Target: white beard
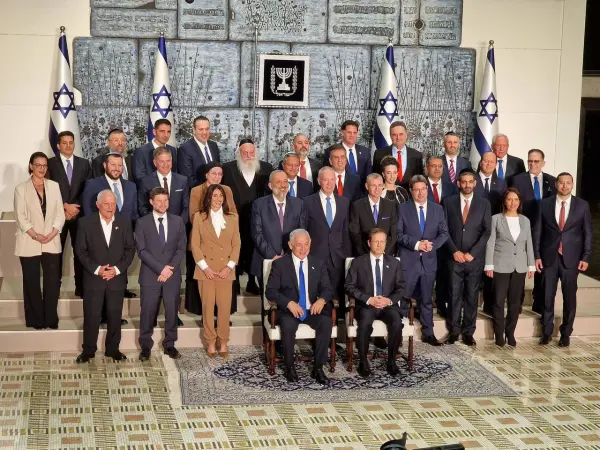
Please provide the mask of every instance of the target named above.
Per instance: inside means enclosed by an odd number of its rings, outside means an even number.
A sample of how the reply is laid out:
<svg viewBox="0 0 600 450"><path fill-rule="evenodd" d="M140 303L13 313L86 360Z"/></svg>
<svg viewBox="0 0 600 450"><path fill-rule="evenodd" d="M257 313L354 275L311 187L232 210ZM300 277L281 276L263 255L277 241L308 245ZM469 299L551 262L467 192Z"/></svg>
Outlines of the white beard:
<svg viewBox="0 0 600 450"><path fill-rule="evenodd" d="M237 166L239 171L243 173L257 173L260 168L260 160L256 159L250 161L246 161L242 160L240 154L239 156L239 152L236 156L236 160Z"/></svg>

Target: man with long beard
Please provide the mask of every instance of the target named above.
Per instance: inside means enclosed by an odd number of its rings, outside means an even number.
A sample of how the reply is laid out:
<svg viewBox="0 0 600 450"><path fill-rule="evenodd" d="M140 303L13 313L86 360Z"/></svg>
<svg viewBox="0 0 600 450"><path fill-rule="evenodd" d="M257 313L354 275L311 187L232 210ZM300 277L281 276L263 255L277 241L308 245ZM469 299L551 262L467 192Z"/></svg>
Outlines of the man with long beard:
<svg viewBox="0 0 600 450"><path fill-rule="evenodd" d="M239 142L235 160L223 164L223 175L222 184L229 186L232 191L236 208L239 214L240 235L242 243L238 267L238 277L243 272L248 273L248 282L245 290L250 294L258 295L260 291L254 276L250 275L250 269L254 245L250 229L252 206L254 200L264 195L269 175L272 170L272 165L257 158L255 145L251 139L245 138Z"/></svg>

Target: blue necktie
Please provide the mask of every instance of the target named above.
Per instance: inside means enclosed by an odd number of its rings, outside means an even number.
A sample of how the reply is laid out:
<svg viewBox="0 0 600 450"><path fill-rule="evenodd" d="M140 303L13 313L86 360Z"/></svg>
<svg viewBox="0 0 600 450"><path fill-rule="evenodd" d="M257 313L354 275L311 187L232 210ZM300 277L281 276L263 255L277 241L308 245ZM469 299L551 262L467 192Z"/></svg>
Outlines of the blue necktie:
<svg viewBox="0 0 600 450"><path fill-rule="evenodd" d="M503 164L503 160L499 159L501 160L498 160L498 178L504 180L504 173Z"/></svg>
<svg viewBox="0 0 600 450"><path fill-rule="evenodd" d="M420 227L422 235L423 236L424 234L426 222L425 221L425 217L424 213L423 206L419 206L420 210Z"/></svg>
<svg viewBox="0 0 600 450"><path fill-rule="evenodd" d="M536 201L540 201L541 199L541 194L539 181L537 176L534 176L534 187L533 185L534 194Z"/></svg>
<svg viewBox="0 0 600 450"><path fill-rule="evenodd" d="M303 268L303 261L300 261L299 272L299 305L303 311L303 315L298 320L304 321L307 315L307 311L305 278Z"/></svg>
<svg viewBox="0 0 600 450"><path fill-rule="evenodd" d="M294 181L289 181L289 187L290 185L289 191L289 195L292 197L296 197L296 195L294 189Z"/></svg>
<svg viewBox="0 0 600 450"><path fill-rule="evenodd" d="M382 282L380 264L380 260L376 259L375 275L376 277L376 295L381 297L382 293Z"/></svg>
<svg viewBox="0 0 600 450"><path fill-rule="evenodd" d="M69 184L71 184L73 172L73 168L70 160L68 158L66 161L67 165L66 172Z"/></svg>
<svg viewBox="0 0 600 450"><path fill-rule="evenodd" d="M166 237L165 230L164 226L163 221L164 218L160 217L162 218L158 218L159 224L159 228L158 230L159 234L159 238L163 247L166 243Z"/></svg>
<svg viewBox="0 0 600 450"><path fill-rule="evenodd" d="M123 169L121 177L126 180L128 180L128 175L127 168L124 157L123 159L123 163L122 167Z"/></svg>
<svg viewBox="0 0 600 450"><path fill-rule="evenodd" d="M373 215L374 223L377 224L378 220L378 214L377 205L373 205Z"/></svg>
<svg viewBox="0 0 600 450"><path fill-rule="evenodd" d="M356 161L354 155L354 153L352 149L350 149L349 152L349 165L352 171L352 173L357 174L358 171L357 170Z"/></svg>
<svg viewBox="0 0 600 450"><path fill-rule="evenodd" d="M333 220L333 216L332 207L330 202L331 198L327 196L326 201L327 199L326 208L326 219L329 227L331 228L332 226Z"/></svg>
<svg viewBox="0 0 600 450"><path fill-rule="evenodd" d="M113 186L113 190L116 197L117 205L119 211L121 211L122 207L122 201L120 193L118 188L118 184L114 182Z"/></svg>

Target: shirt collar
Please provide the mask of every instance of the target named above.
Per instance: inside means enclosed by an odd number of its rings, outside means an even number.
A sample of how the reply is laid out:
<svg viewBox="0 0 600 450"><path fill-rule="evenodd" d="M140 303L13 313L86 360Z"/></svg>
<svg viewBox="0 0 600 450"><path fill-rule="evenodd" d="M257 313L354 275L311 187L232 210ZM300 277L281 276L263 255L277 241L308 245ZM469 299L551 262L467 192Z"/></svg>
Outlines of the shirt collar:
<svg viewBox="0 0 600 450"><path fill-rule="evenodd" d="M296 185L297 187L297 181L298 177L296 176L295 178L291 180L288 177L288 183L293 182L295 187Z"/></svg>
<svg viewBox="0 0 600 450"><path fill-rule="evenodd" d="M159 147L161 147L161 145L156 143L155 139L151 139L153 140L151 142L154 148L155 149Z"/></svg>
<svg viewBox="0 0 600 450"><path fill-rule="evenodd" d="M352 148L356 153L356 145L355 145L351 147L347 146L344 142L342 142L342 146L347 150L345 151L349 151Z"/></svg>
<svg viewBox="0 0 600 450"><path fill-rule="evenodd" d="M166 211L165 214L161 215L160 215L155 211L153 209L153 216L156 222L159 218L165 218L165 220L167 215Z"/></svg>
<svg viewBox="0 0 600 450"><path fill-rule="evenodd" d="M104 226L108 226L112 224L114 222L115 218L114 214L113 216L110 221L110 222L107 223L100 213L99 214L100 220L102 225Z"/></svg>
<svg viewBox="0 0 600 450"><path fill-rule="evenodd" d="M369 254L372 262L373 261L374 261L378 259L382 262L383 258L383 253L381 256L377 257L371 252L369 252Z"/></svg>
<svg viewBox="0 0 600 450"><path fill-rule="evenodd" d="M208 147L208 142L204 143L203 143L193 136L193 138L200 148L204 148L203 149Z"/></svg>
<svg viewBox="0 0 600 450"><path fill-rule="evenodd" d="M67 160L73 162L74 156L74 154L72 154L69 158L65 157L62 153L59 153L60 157L64 164Z"/></svg>
<svg viewBox="0 0 600 450"><path fill-rule="evenodd" d="M568 195L570 196L565 200L564 200L566 203L566 205L570 205L571 199L572 199L572 195ZM562 201L557 195L556 197L556 203L559 205L561 205Z"/></svg>
<svg viewBox="0 0 600 450"><path fill-rule="evenodd" d="M471 203L474 197L472 193L470 197L468 197L468 198L463 195L463 193L458 194L460 195L461 207L464 205L465 201L466 200L468 200L470 204Z"/></svg>
<svg viewBox="0 0 600 450"><path fill-rule="evenodd" d="M378 202L373 202L372 198L368 195L367 196L367 197L369 201L371 208L372 209L374 205L377 205L378 208L380 203L381 197L376 201Z"/></svg>
<svg viewBox="0 0 600 450"><path fill-rule="evenodd" d="M441 179L437 181L433 181L432 179L428 177L428 180L431 185L433 185L433 183L437 183L438 187L441 186L442 182L442 180Z"/></svg>
<svg viewBox="0 0 600 450"><path fill-rule="evenodd" d="M302 258L302 260L296 256L296 255L292 253L292 258L294 263L299 266L300 262L302 261L306 262L307 258L306 256L303 260Z"/></svg>
<svg viewBox="0 0 600 450"><path fill-rule="evenodd" d="M543 181L542 180L542 173L541 171L538 175L534 175L530 172L529 171L530 178L533 182L535 176L536 177L537 177L539 182Z"/></svg>
<svg viewBox="0 0 600 450"><path fill-rule="evenodd" d="M223 211L222 207L217 210L218 211L212 211L214 210L210 209L210 216L217 215L223 216Z"/></svg>
<svg viewBox="0 0 600 450"><path fill-rule="evenodd" d="M168 180L169 178L170 180L172 171L168 172L166 175L162 175L157 169L156 173L160 181L162 181L162 178L166 177Z"/></svg>
<svg viewBox="0 0 600 450"><path fill-rule="evenodd" d="M404 155L405 153L406 155L406 145L399 149L394 145L392 145L393 149L395 149L397 153L398 152Z"/></svg>
<svg viewBox="0 0 600 450"><path fill-rule="evenodd" d="M120 178L116 180L112 180L109 176L105 174L105 178L106 178L111 189L112 189L114 183L116 183L120 186L121 185Z"/></svg>
<svg viewBox="0 0 600 450"><path fill-rule="evenodd" d="M427 205L427 199L423 204L419 204L416 200L413 200L414 204L415 204L417 209L421 206L425 207L423 208L425 209Z"/></svg>
<svg viewBox="0 0 600 450"><path fill-rule="evenodd" d="M285 197L283 201L279 201L275 196L276 195L272 195L272 197L274 201L277 208L279 203L283 203L284 208L286 205L286 201Z"/></svg>
<svg viewBox="0 0 600 450"><path fill-rule="evenodd" d="M326 200L328 197L332 199L334 199L334 193L328 196L321 190L319 190L319 194L322 200L322 201L326 201Z"/></svg>

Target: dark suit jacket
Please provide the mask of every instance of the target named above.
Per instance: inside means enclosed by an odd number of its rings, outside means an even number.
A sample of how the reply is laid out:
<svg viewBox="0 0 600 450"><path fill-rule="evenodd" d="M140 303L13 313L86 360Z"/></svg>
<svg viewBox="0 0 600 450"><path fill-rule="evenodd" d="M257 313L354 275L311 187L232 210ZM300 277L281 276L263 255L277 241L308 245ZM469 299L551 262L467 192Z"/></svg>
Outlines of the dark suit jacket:
<svg viewBox="0 0 600 450"><path fill-rule="evenodd" d="M517 188L520 191L522 200L522 213L531 221L532 230L538 217L539 205L535 198L529 172L525 172L514 176L508 180L508 186ZM551 196L556 195L555 181L555 177L543 172L542 173L542 181L540 185L540 192L543 199Z"/></svg>
<svg viewBox="0 0 600 450"><path fill-rule="evenodd" d="M251 234L254 244L251 266L251 274L262 278L263 259L271 259L275 256L291 252L288 243L290 234L293 230L306 227L306 212L301 199L287 197L284 214L284 228L282 233L279 220L279 214L272 194L255 200L252 205Z"/></svg>
<svg viewBox="0 0 600 450"><path fill-rule="evenodd" d="M374 297L374 289L375 283L373 279L373 269L371 265L370 253L354 258L349 268L344 287L347 296L355 298L357 307L369 307L366 303L370 297ZM384 253L382 264L382 296L389 298L393 303L391 307L401 309L402 316L406 315L407 311L402 311L400 303L402 298L405 294L405 283L402 272L400 262L394 257Z"/></svg>
<svg viewBox="0 0 600 450"><path fill-rule="evenodd" d="M361 188L361 180L359 176L352 174L347 168L344 179L343 192L343 197L347 198L350 203L357 200L363 196L363 192ZM338 194L337 184L338 180L336 173L336 186L334 190L335 193Z"/></svg>
<svg viewBox="0 0 600 450"><path fill-rule="evenodd" d="M507 161L504 168L504 174L505 176L504 181L506 181L513 176L518 175L525 172L526 168L524 162L521 158L508 154L503 159ZM494 174L497 175L496 171L495 169Z"/></svg>
<svg viewBox="0 0 600 450"><path fill-rule="evenodd" d="M153 157L154 147L152 141L135 150L132 156L131 167L133 175L129 179L138 184L140 180L149 174L156 170L156 169L153 163ZM172 171L177 173L177 150L172 146L167 144L167 148L171 150L172 158Z"/></svg>
<svg viewBox="0 0 600 450"><path fill-rule="evenodd" d="M372 171L371 152L369 148L361 145L355 144L354 148L355 150L355 154L357 170L357 174L360 178L361 186L366 182L366 178ZM323 166L330 166L329 160L331 148L332 147L325 148ZM346 166L346 173L352 173L348 162ZM312 162L311 167L312 169Z"/></svg>
<svg viewBox="0 0 600 450"><path fill-rule="evenodd" d="M560 231L556 218L556 196L552 196L542 200L533 233L534 254L536 259L542 259L543 266L552 266L558 257L558 249L562 238L563 262L567 268L575 268L580 261L588 262L592 252L593 238L593 229L589 205L586 201L572 195L569 212L562 232Z"/></svg>
<svg viewBox="0 0 600 450"><path fill-rule="evenodd" d="M84 292L90 290L124 290L126 285L127 270L133 259L135 251L134 239L130 220L124 217L115 215L110 240L110 245L107 245L100 221L99 212L82 218L79 222L76 243L74 251L84 268L83 278ZM94 273L99 267L107 264L118 267L120 274L110 280L104 280Z"/></svg>
<svg viewBox="0 0 600 450"><path fill-rule="evenodd" d="M408 186L411 177L415 175L420 175L424 174L423 157L421 152L407 146L407 166L405 169L401 185L404 187ZM381 161L385 156L392 156L392 146L388 146L380 149L376 150L373 156L373 173L382 174Z"/></svg>
<svg viewBox="0 0 600 450"><path fill-rule="evenodd" d="M189 198L188 179L182 175L171 172L171 185L169 193L169 205L168 212L181 217L184 221L184 223L188 223L189 219ZM149 195L152 189L163 186L159 181L156 170L145 177L139 182L137 194L137 199L139 212L139 216L142 217L152 212L152 207L149 201Z"/></svg>
<svg viewBox="0 0 600 450"><path fill-rule="evenodd" d="M491 206L488 200L479 196L473 195L470 202L469 212L466 223L463 224L462 218L460 193L446 198L443 202L443 206L448 228L448 239L446 242L446 247L449 253L448 258L452 258L452 255L457 251L465 253L469 253L474 257L474 261L464 264L480 265L484 265L486 245L491 233Z"/></svg>
<svg viewBox="0 0 600 450"><path fill-rule="evenodd" d="M435 272L437 268L437 251L448 240L448 232L447 225L442 207L434 202L427 202L427 209L424 234L421 233L419 218L415 201L409 201L399 205L399 215L397 223L397 239L402 266L407 273L412 273L422 263L427 272ZM416 243L421 240L427 240L433 243L433 250L429 252L422 252L414 250Z"/></svg>
<svg viewBox="0 0 600 450"><path fill-rule="evenodd" d="M467 169L472 169L470 161L465 158L460 156L455 156L455 175L456 173L455 181L458 180L459 175L462 170ZM442 158L444 167L442 175L442 180L447 182L452 183L449 173L449 169L446 157L446 155L442 155Z"/></svg>
<svg viewBox="0 0 600 450"><path fill-rule="evenodd" d="M48 159L48 164L49 178L53 181L57 182L59 186L63 203L77 204L81 205L84 188L87 180L91 178L91 170L88 160L77 156L73 156L73 171L71 183L69 184L64 166L60 156L56 156ZM80 207L80 213L77 218L83 216L83 211Z"/></svg>
<svg viewBox="0 0 600 450"><path fill-rule="evenodd" d="M367 254L370 252L368 244L369 232L374 228L380 228L387 233L387 239L385 253L393 256L396 252L396 237L397 207L395 202L381 198L380 200L377 223L374 222L373 211L370 204L369 197L365 197L355 201L351 205L350 214L349 231L354 253L357 256Z"/></svg>
<svg viewBox="0 0 600 450"><path fill-rule="evenodd" d="M309 157L308 159L310 166L312 176L313 192L319 189L318 178L318 171L322 168L322 164L319 160ZM283 170L283 161L280 161L277 167L279 170ZM300 171L297 176L300 177Z"/></svg>
<svg viewBox="0 0 600 450"><path fill-rule="evenodd" d="M474 195L485 198L490 202L491 206L492 215L502 212L502 199L507 187L505 181L498 178L494 171L489 181L490 192L488 193L485 189L485 185L480 176L480 173L477 173L476 180L477 182L474 191Z"/></svg>
<svg viewBox="0 0 600 450"><path fill-rule="evenodd" d="M328 264L330 259L334 267L339 268L343 268L345 263L345 258L350 257L352 252L351 247L348 228L349 222L349 202L347 198L333 194L336 204L336 212L331 228L329 228L321 202L319 192L314 194L303 199L304 204L307 214L307 222L306 229L309 233L311 238L311 250L313 255Z"/></svg>
<svg viewBox="0 0 600 450"><path fill-rule="evenodd" d="M206 180L205 176L202 172L202 166L207 164L204 154L201 151L196 141L193 137L180 146L177 153L177 172L182 175L188 178L188 183L189 189L201 184ZM220 162L220 153L219 148L216 142L208 140L207 144L209 148L212 161Z"/></svg>
<svg viewBox="0 0 600 450"><path fill-rule="evenodd" d="M167 213L167 231L166 244L162 247L153 214L148 214L137 221L135 229L135 242L139 258L142 262L139 272L139 284L158 287L168 283L177 285L181 285L181 271L180 264L186 252L187 244L186 229L182 218L177 215ZM164 284L156 279L167 265L174 267L173 274Z"/></svg>
<svg viewBox="0 0 600 450"><path fill-rule="evenodd" d="M103 153L97 156L93 159L91 164L92 170L92 177L96 178L105 174L104 164L107 155L109 151L104 149ZM133 175L131 163L132 155L128 153L124 158L125 163L127 172L127 178L129 181L133 181Z"/></svg>
<svg viewBox="0 0 600 450"><path fill-rule="evenodd" d="M299 283L291 254L287 254L281 258L273 261L270 274L266 286L266 298L270 301L276 301L279 310L288 311L287 305L290 301L299 302ZM331 301L334 292L331 286L327 272L326 264L313 255L308 255L306 259L306 264L303 265L303 271L308 274L308 288L309 300L312 304L321 297L327 302Z"/></svg>
<svg viewBox="0 0 600 450"><path fill-rule="evenodd" d="M85 216L98 212L96 204L97 195L102 191L108 189L112 191L112 186L110 186L105 176L90 179L86 184L82 197L82 202L83 212ZM134 221L139 217L137 201L137 189L135 183L121 179L121 183L123 192L123 200L122 210L117 214L122 216L127 217Z"/></svg>
<svg viewBox="0 0 600 450"><path fill-rule="evenodd" d="M440 205L444 199L448 197L459 193L459 190L456 184L442 178L440 179L441 187L441 192ZM434 202L433 189L429 180L427 178L428 192L428 201ZM438 192L439 195L439 189Z"/></svg>

